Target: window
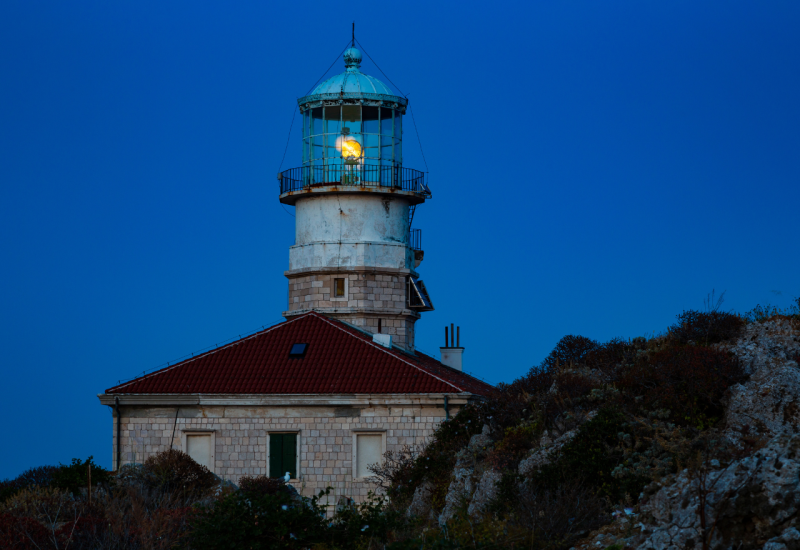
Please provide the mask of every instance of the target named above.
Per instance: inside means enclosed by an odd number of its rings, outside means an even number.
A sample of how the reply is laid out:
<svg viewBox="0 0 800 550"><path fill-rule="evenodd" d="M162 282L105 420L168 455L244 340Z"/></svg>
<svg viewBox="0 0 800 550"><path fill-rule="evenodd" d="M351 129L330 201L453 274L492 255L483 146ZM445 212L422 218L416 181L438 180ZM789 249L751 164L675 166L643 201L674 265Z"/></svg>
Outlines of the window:
<svg viewBox="0 0 800 550"><path fill-rule="evenodd" d="M191 432L183 432L183 446L186 452L195 462L206 467L213 472L214 470L214 441L213 432L199 432L195 433Z"/></svg>
<svg viewBox="0 0 800 550"><path fill-rule="evenodd" d="M383 462L383 455L385 451L385 441L383 433L356 433L354 436L354 477L359 478L374 477L373 473L369 471L368 466L375 464L379 464Z"/></svg>
<svg viewBox="0 0 800 550"><path fill-rule="evenodd" d="M269 477L283 477L287 471L292 479L297 479L297 449L298 433L269 433Z"/></svg>
<svg viewBox="0 0 800 550"><path fill-rule="evenodd" d="M308 343L296 343L292 345L290 351L289 356L293 358L302 358L305 354L308 348Z"/></svg>
<svg viewBox="0 0 800 550"><path fill-rule="evenodd" d="M348 298L348 278L335 278L331 281L333 282L333 287L331 290L331 294L330 298L334 301L346 301Z"/></svg>
<svg viewBox="0 0 800 550"><path fill-rule="evenodd" d="M407 291L408 301L408 306L412 309L419 311L430 311L434 309L428 293L422 280L420 280L414 277L408 277L408 287Z"/></svg>

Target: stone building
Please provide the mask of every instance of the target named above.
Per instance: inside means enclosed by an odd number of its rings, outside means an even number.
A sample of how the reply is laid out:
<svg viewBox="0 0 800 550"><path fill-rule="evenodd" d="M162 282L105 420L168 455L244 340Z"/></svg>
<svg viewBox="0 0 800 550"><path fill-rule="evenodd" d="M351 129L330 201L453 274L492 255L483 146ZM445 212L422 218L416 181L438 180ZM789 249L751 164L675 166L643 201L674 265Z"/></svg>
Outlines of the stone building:
<svg viewBox="0 0 800 550"><path fill-rule="evenodd" d="M307 496L332 486L334 498L345 496L358 500L374 488L368 466L382 461L385 452L425 442L438 424L467 404L490 394L492 387L462 371L462 349L452 333L441 353L445 364L415 349L415 322L434 306L416 270L423 258L418 230L411 229L415 208L431 197L424 173L402 166L402 121L408 99L396 95L382 82L359 71L361 53L353 46L344 53L346 71L318 85L311 94L298 100L302 114L303 166L279 174L280 201L296 208L296 240L290 251L286 321L213 350L106 390L98 399L113 410L113 468L141 461L167 448L180 448L221 477L235 482L243 475L283 476L288 471L295 486Z"/></svg>

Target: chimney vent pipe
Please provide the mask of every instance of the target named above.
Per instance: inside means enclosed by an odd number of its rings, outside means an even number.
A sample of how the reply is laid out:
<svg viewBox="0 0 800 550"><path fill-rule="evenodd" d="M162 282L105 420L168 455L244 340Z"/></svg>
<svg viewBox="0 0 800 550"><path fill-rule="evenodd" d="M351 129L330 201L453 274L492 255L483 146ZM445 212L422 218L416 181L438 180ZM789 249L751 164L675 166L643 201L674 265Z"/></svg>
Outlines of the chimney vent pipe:
<svg viewBox="0 0 800 550"><path fill-rule="evenodd" d="M463 371L463 355L464 349L460 345L460 327L455 327L454 323L451 323L450 327L445 326L445 346L440 348L441 354L441 362L445 365L459 371Z"/></svg>

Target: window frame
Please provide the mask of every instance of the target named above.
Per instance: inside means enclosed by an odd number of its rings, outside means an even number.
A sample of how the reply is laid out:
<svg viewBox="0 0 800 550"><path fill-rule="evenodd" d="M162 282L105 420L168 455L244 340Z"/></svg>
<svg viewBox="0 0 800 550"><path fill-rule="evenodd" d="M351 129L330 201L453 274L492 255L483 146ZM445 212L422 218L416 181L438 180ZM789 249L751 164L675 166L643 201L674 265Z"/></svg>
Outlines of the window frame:
<svg viewBox="0 0 800 550"><path fill-rule="evenodd" d="M215 430L201 429L193 429L189 428L181 430L181 447L184 453L188 454L188 446L187 435L191 436L202 435L209 435L211 439L210 443L211 453L210 459L211 461L211 466L209 469L212 473L216 473L216 458L215 453L216 447L215 434Z"/></svg>
<svg viewBox="0 0 800 550"><path fill-rule="evenodd" d="M358 436L363 435L381 435L381 452L380 450L381 463L383 463L386 450L386 430L365 429L363 430L353 430L351 459L352 457L352 477L353 481L362 482L372 481L376 478L370 474L370 476L358 477Z"/></svg>
<svg viewBox="0 0 800 550"><path fill-rule="evenodd" d="M343 301L345 302L349 300L349 276L344 276L342 277L331 277L330 300L339 302ZM335 279L344 279L344 295L340 297L335 297Z"/></svg>
<svg viewBox="0 0 800 550"><path fill-rule="evenodd" d="M301 430L270 430L267 432L266 451L266 462L265 475L270 478L271 445L271 439L273 435L296 435L295 465L295 472L296 478L291 478L289 482L298 482L301 480L300 461L301 437ZM286 474L282 474L281 477Z"/></svg>

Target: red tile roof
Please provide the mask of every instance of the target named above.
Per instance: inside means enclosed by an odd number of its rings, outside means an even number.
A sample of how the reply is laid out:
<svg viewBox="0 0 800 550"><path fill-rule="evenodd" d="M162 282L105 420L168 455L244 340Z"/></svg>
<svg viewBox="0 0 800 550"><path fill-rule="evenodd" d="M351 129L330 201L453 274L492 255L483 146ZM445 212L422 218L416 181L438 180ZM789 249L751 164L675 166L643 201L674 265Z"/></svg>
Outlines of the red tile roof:
<svg viewBox="0 0 800 550"><path fill-rule="evenodd" d="M106 390L106 394L169 394L192 393L215 394L301 394L308 393L331 394L400 393L470 393L489 396L492 386L464 373L447 367L435 359L420 352L413 354L386 348L373 342L371 336L342 322L309 312L224 346ZM294 343L309 343L304 358L289 358L289 350Z"/></svg>

